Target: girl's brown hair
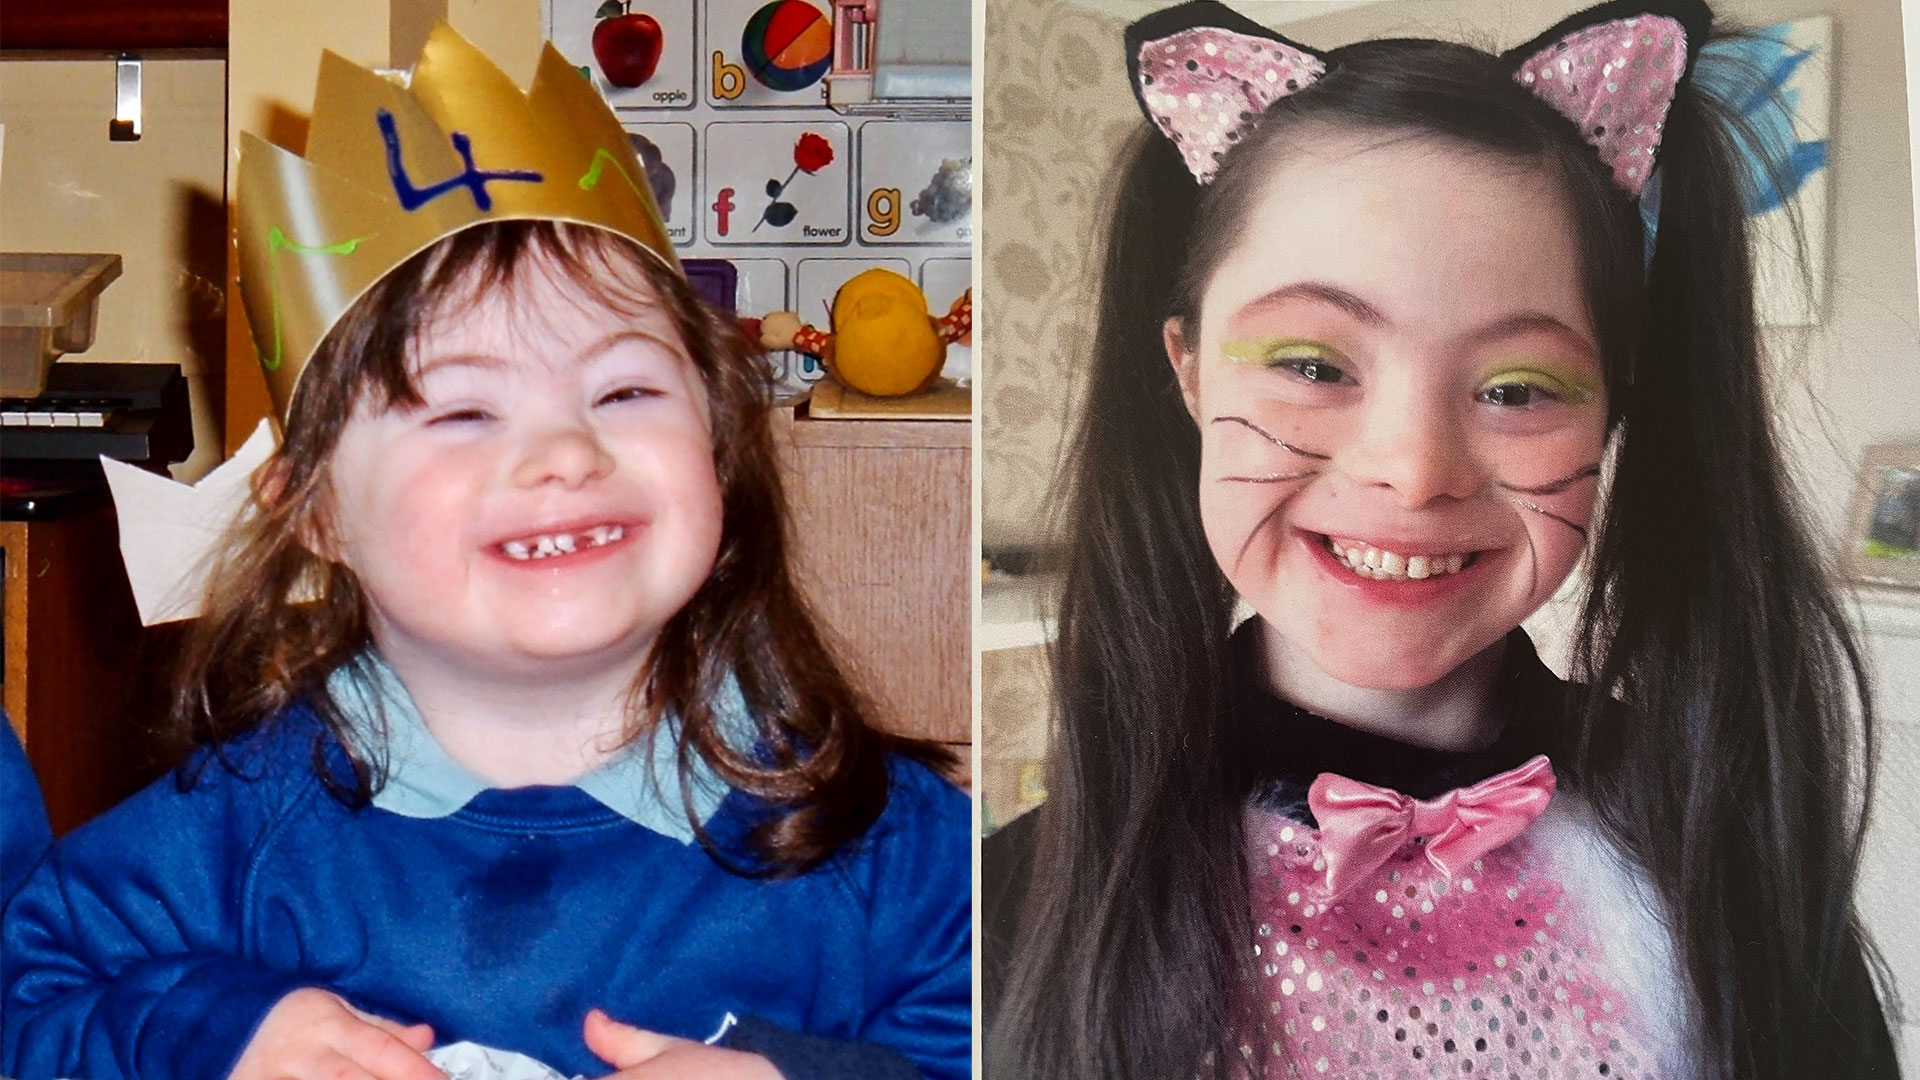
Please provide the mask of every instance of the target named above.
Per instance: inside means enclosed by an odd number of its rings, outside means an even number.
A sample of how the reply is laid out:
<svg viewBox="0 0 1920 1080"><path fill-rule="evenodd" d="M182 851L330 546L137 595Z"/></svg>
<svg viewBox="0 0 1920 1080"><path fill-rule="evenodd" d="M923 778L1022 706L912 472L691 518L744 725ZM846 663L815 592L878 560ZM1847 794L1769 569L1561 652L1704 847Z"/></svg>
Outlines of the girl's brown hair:
<svg viewBox="0 0 1920 1080"><path fill-rule="evenodd" d="M548 221L506 221L475 226L442 240L398 266L351 307L314 352L289 409L282 446L257 485L251 513L235 525L213 576L203 616L187 629L168 719L170 734L187 748L213 748L272 721L296 702L312 707L353 761L348 780L324 761L329 739L316 741L313 764L337 798L363 805L382 781L382 763L366 759L350 736L351 725L325 690L329 674L357 661L371 643L367 599L351 569L313 552L328 529L328 461L356 406L420 406L409 368L410 349L426 327L496 293L511 294L529 274L545 271L574 284L587 298L625 313L657 304L670 315L708 394L724 520L716 562L698 593L662 629L638 675L626 730L629 741L652 737L659 717L678 716L680 796L698 838L716 858L742 873L779 874L804 872L865 832L887 804L889 750L939 765L947 755L935 745L878 732L868 722L870 707L843 672L790 576L788 518L769 421L771 397L768 370L734 318L708 309L683 279L630 241L595 227ZM747 859L724 858L693 810L690 767L697 756L728 784L772 808L749 831ZM714 707L731 675L756 721L757 746L733 746L725 738Z"/></svg>

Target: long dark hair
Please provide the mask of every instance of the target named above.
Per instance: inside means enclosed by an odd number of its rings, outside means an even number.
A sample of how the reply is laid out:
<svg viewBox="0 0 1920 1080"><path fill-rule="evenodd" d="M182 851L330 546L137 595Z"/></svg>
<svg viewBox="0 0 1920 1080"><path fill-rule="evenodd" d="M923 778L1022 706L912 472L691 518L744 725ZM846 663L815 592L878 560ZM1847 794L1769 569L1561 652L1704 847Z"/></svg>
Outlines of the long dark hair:
<svg viewBox="0 0 1920 1080"><path fill-rule="evenodd" d="M1738 118L1686 80L1664 130L1659 226L1650 261L1639 212L1571 123L1513 83L1509 64L1470 47L1427 41L1373 41L1334 51L1323 81L1275 104L1202 190L1170 144L1144 124L1127 153L1112 212L1092 364L1067 460L1065 579L1052 658L1056 714L1031 882L988 1057L997 1078L1182 1077L1240 1060L1230 992L1253 956L1241 810L1251 784L1227 699L1232 593L1209 551L1198 515L1199 440L1160 342L1165 319L1193 321L1216 262L1288 140L1303 122L1442 140L1530 165L1568 194L1606 375L1619 463L1593 540L1592 585L1576 640L1576 685L1565 716L1539 718L1563 781L1589 795L1611 836L1643 866L1663 902L1692 1002L1703 1077L1893 1076L1896 1065L1852 899L1872 772L1872 712L1860 658L1780 459L1763 387L1735 139Z"/></svg>
<svg viewBox="0 0 1920 1080"><path fill-rule="evenodd" d="M204 613L186 634L169 723L181 745L217 747L270 721L295 701L310 705L351 755L350 727L324 689L329 673L359 659L370 642L366 597L350 567L315 554L305 539L326 528L328 462L355 405L365 397L385 406L421 403L408 366L411 347L423 329L475 299L519 287L527 274L543 267L617 312L657 303L670 315L708 394L724 523L716 564L692 600L663 627L640 671L629 716L628 739L651 738L662 715L679 717L679 794L700 842L722 859L693 810L689 765L703 758L728 785L764 799L773 809L751 831L748 853L730 852L722 861L743 872L780 874L805 871L863 833L886 806L889 784L884 754L895 750L934 764L947 759L934 745L880 733L867 722L872 709L846 676L790 577L788 519L769 423L771 392L768 372L736 320L709 309L681 277L627 239L594 227L541 220L479 224L436 243L393 270L356 302L322 342L299 383L270 483L257 486L254 515L236 526L212 583ZM726 741L713 709L728 678L735 678L757 724L758 746L736 747ZM354 759L350 779L325 764L326 741L315 746L316 769L342 799L361 804L381 782L382 762Z"/></svg>

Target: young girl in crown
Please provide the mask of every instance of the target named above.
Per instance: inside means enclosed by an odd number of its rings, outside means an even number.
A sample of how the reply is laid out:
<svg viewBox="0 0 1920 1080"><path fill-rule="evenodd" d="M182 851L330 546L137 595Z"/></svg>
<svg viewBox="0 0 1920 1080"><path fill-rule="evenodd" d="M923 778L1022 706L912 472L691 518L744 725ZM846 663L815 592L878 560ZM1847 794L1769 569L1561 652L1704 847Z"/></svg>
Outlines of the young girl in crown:
<svg viewBox="0 0 1920 1080"><path fill-rule="evenodd" d="M236 527L188 645L172 720L198 747L177 780L159 784L64 840L8 913L4 1074L22 1080L426 1080L491 1076L756 1077L970 1075L969 802L929 768L929 747L878 733L793 586L764 370L738 326L703 306L679 272L624 134L585 82L551 49L528 96L443 27L405 89L329 56L305 160L256 141L242 155L239 201L249 311L286 422L282 446L257 477L254 513Z"/></svg>
<svg viewBox="0 0 1920 1080"><path fill-rule="evenodd" d="M1115 205L1091 372L1075 444L1066 575L1052 660L1056 713L1043 808L989 840L982 870L990 1076L1092 1078L1210 1075L1777 1078L1895 1076L1896 1063L1852 901L1869 764L1862 665L1780 461L1763 388L1737 158L1723 114L1691 76L1712 16L1694 0L1596 7L1502 56L1433 40L1381 40L1316 54L1210 2L1144 18L1127 34L1128 69L1150 123L1128 152ZM1589 581L1568 685L1546 671L1520 627L1585 556Z"/></svg>

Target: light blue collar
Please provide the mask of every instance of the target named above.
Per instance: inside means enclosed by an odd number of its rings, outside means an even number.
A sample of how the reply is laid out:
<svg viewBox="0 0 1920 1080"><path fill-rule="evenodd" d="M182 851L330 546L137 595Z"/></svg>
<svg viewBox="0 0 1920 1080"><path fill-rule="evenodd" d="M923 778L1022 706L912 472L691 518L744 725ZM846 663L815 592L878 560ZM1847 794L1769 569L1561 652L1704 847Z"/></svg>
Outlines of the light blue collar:
<svg viewBox="0 0 1920 1080"><path fill-rule="evenodd" d="M328 677L327 692L349 722L363 749L379 745L382 720L385 728L385 782L371 799L375 807L410 818L442 818L453 814L493 785L452 758L432 735L394 670L370 649L356 661L339 667ZM679 717L668 715L655 738L637 740L604 765L572 785L638 825L687 844L695 835L681 802L676 756L679 730ZM722 736L734 747L752 746L756 727L735 679L729 675L715 708ZM703 825L710 820L730 788L695 754L689 763L692 807ZM364 757L378 763L381 755L369 751Z"/></svg>

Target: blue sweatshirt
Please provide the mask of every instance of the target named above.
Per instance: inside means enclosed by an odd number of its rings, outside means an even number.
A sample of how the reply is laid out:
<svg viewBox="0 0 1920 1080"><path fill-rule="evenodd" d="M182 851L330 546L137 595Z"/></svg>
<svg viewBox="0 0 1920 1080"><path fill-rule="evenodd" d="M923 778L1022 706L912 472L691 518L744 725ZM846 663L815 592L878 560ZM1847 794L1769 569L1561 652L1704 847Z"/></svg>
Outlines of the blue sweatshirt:
<svg viewBox="0 0 1920 1080"><path fill-rule="evenodd" d="M4 927L8 959L3 1074L21 1080L222 1080L273 1003L298 986L323 986L370 1013L432 1025L438 1043L468 1040L528 1054L569 1075L612 1072L584 1047L580 1026L593 1006L626 1023L695 1040L763 1053L791 1080L832 1076L967 1078L971 1065L970 818L966 796L920 765L894 759L888 808L865 836L807 875L761 880L730 873L694 841L680 804L606 769L575 786L489 789L460 774L410 714L391 719L394 757L382 799L355 811L330 795L315 768L316 747L330 768L345 770L342 749L310 710L298 706L227 750L225 765L202 753L200 781L185 793L168 777L64 840L21 893ZM756 803L695 775L696 805L719 849L739 855Z"/></svg>
<svg viewBox="0 0 1920 1080"><path fill-rule="evenodd" d="M0 713L0 912L4 912L11 898L44 855L50 842L49 824L37 782L16 733L4 713ZM5 951L4 939L0 939L0 987L15 968L11 954ZM4 996L0 994L0 1027L4 1022Z"/></svg>
<svg viewBox="0 0 1920 1080"><path fill-rule="evenodd" d="M0 909L4 909L8 901L44 855L50 841L49 823L36 780L17 735L5 715L0 713Z"/></svg>

